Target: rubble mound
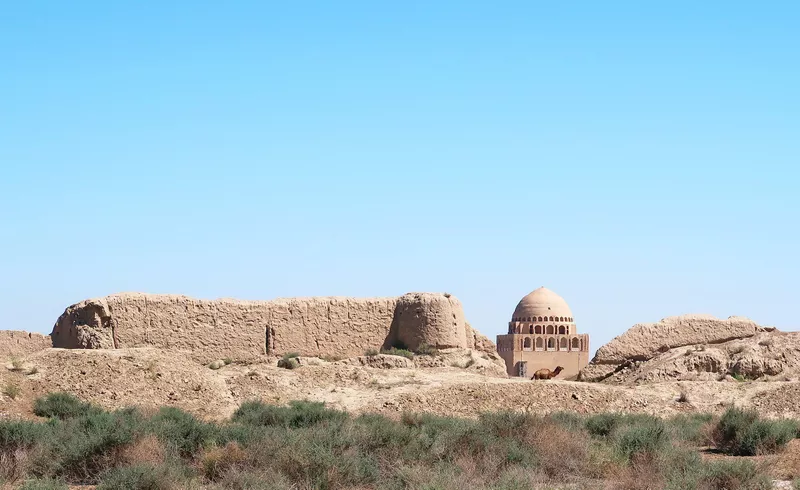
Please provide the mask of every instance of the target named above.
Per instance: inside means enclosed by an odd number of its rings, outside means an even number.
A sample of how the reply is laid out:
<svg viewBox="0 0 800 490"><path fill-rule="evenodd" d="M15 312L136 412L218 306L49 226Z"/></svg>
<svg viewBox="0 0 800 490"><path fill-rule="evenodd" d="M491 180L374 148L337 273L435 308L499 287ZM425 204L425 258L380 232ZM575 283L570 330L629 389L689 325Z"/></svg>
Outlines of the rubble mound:
<svg viewBox="0 0 800 490"><path fill-rule="evenodd" d="M699 315L695 314L665 318L656 323L636 324L623 334L598 349L595 356L590 363L579 375L579 380L590 381L597 381L632 363L647 361L665 352L682 347L698 345L715 345L738 339L749 338L767 330L749 319L742 317L730 317L724 320L710 315Z"/></svg>
<svg viewBox="0 0 800 490"><path fill-rule="evenodd" d="M659 352L647 360L637 360L631 359L617 365L590 364L581 374L582 380L621 384L632 383L650 383L674 380L683 381L742 381L751 380L776 381L794 378L800 370L800 332L781 332L775 330L760 332L753 336L715 344L686 345ZM613 366L611 373L604 370Z"/></svg>

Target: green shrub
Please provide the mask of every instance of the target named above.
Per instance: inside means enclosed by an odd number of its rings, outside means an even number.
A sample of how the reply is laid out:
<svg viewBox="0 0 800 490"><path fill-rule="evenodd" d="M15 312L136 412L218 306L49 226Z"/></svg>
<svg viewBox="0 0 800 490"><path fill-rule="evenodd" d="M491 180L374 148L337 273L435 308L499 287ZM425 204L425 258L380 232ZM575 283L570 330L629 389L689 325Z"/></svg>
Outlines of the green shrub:
<svg viewBox="0 0 800 490"><path fill-rule="evenodd" d="M180 486L175 484L175 479L168 468L164 466L155 466L144 464L114 468L110 470L103 475L100 483L96 488L99 490L171 490Z"/></svg>
<svg viewBox="0 0 800 490"><path fill-rule="evenodd" d="M80 416L85 416L90 414L99 412L100 409L82 401L70 394L61 392L55 392L39 398L35 400L33 411L35 415L42 417L55 418L63 420Z"/></svg>
<svg viewBox="0 0 800 490"><path fill-rule="evenodd" d="M654 417L648 417L640 420L634 420L628 425L623 426L614 431L616 444L616 447L622 457L629 461L638 455L650 456L654 455L665 448L669 444L669 439L663 421Z"/></svg>
<svg viewBox="0 0 800 490"><path fill-rule="evenodd" d="M679 490L694 489L698 488L698 482L703 465L704 464L697 451L678 446L667 446L655 456L655 465L651 467L646 466L641 469L645 472L650 472L657 476L663 476L665 490Z"/></svg>
<svg viewBox="0 0 800 490"><path fill-rule="evenodd" d="M175 407L162 407L150 421L150 431L170 449L175 450L180 456L188 458L193 456L200 448L214 441L217 435L216 426L199 421L192 415Z"/></svg>
<svg viewBox="0 0 800 490"><path fill-rule="evenodd" d="M479 415L478 423L485 431L496 435L500 437L505 437L509 438L513 437L520 432L520 427L526 427L538 421L533 416L524 413L508 411L493 412L483 413ZM422 419L430 425L441 425L442 420L434 419Z"/></svg>
<svg viewBox="0 0 800 490"><path fill-rule="evenodd" d="M579 432L585 430L586 422L584 417L573 412L554 412L546 416L546 420L551 420L557 423L561 426L573 432Z"/></svg>
<svg viewBox="0 0 800 490"><path fill-rule="evenodd" d="M793 486L794 490L800 490L800 478L793 480Z"/></svg>
<svg viewBox="0 0 800 490"><path fill-rule="evenodd" d="M599 414L593 415L586 419L586 429L591 435L599 437L608 437L617 426L622 421L623 417L622 415L613 413L603 413Z"/></svg>
<svg viewBox="0 0 800 490"><path fill-rule="evenodd" d="M320 402L300 401L292 401L288 407L269 405L259 401L250 401L242 404L232 416L232 422L258 426L275 426L291 428L309 427L324 422L340 422L348 418L347 413L336 410L326 408L324 403Z"/></svg>
<svg viewBox="0 0 800 490"><path fill-rule="evenodd" d="M117 456L121 448L134 442L138 435L142 433L143 421L135 410L124 410L112 413L99 411L53 424L54 440L50 443L52 458L50 471L69 480L92 481L109 468L117 463Z"/></svg>
<svg viewBox="0 0 800 490"><path fill-rule="evenodd" d="M759 472L755 464L751 461L716 460L706 463L702 469L699 477L699 481L701 488L719 489L768 490L773 488L770 478L766 475Z"/></svg>
<svg viewBox="0 0 800 490"><path fill-rule="evenodd" d="M742 456L748 456L774 453L784 448L787 443L795 437L798 427L794 421L782 420L773 421L760 419L757 412L743 410L734 407L728 409L723 415L714 430L713 435L714 442L717 448L727 454Z"/></svg>
<svg viewBox="0 0 800 490"><path fill-rule="evenodd" d="M373 348L374 349L367 349L365 352L365 356L371 357L379 354L379 352L378 350Z"/></svg>
<svg viewBox="0 0 800 490"><path fill-rule="evenodd" d="M414 353L409 350L405 349L401 349L396 347L393 347L389 349L385 349L381 351L382 354L391 355L401 356L410 359L414 359Z"/></svg>
<svg viewBox="0 0 800 490"><path fill-rule="evenodd" d="M707 442L707 435L705 428L712 422L713 418L712 414L694 413L696 414L679 415L669 418L665 422L672 437L679 440L690 442L696 444L705 444Z"/></svg>
<svg viewBox="0 0 800 490"><path fill-rule="evenodd" d="M39 479L35 480L29 480L23 483L19 488L19 490L68 490L69 486L65 483L58 480L48 479Z"/></svg>
<svg viewBox="0 0 800 490"><path fill-rule="evenodd" d="M30 448L51 438L51 427L47 425L36 422L28 421L0 421L0 453L5 452L13 452L20 449Z"/></svg>

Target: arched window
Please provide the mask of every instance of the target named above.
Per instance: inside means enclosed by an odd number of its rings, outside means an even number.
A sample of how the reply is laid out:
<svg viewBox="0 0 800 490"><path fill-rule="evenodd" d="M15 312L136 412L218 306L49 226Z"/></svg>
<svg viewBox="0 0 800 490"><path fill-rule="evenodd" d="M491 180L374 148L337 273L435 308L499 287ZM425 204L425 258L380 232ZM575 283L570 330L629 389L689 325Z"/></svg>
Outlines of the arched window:
<svg viewBox="0 0 800 490"><path fill-rule="evenodd" d="M572 349L574 350L578 350L580 347L580 342L578 338L572 338Z"/></svg>
<svg viewBox="0 0 800 490"><path fill-rule="evenodd" d="M563 325L558 327L558 333L564 335L562 334L566 334L566 330L564 326Z"/></svg>
<svg viewBox="0 0 800 490"><path fill-rule="evenodd" d="M543 317L539 316L541 317L538 317L538 321L541 322L543 321Z"/></svg>
<svg viewBox="0 0 800 490"><path fill-rule="evenodd" d="M555 349L556 345L555 339L551 337L552 338L548 338L547 343L547 348L550 349Z"/></svg>
<svg viewBox="0 0 800 490"><path fill-rule="evenodd" d="M534 331L535 334L540 334L542 333L542 329L541 325L536 325Z"/></svg>
<svg viewBox="0 0 800 490"><path fill-rule="evenodd" d="M568 341L566 337L561 337L559 344L560 342L559 350L567 350L568 348Z"/></svg>
<svg viewBox="0 0 800 490"><path fill-rule="evenodd" d="M523 346L523 350L529 351L532 350L532 342L531 338L527 337L524 339Z"/></svg>
<svg viewBox="0 0 800 490"><path fill-rule="evenodd" d="M554 334L554 326L552 325L547 325L546 328L546 333L549 334Z"/></svg>
<svg viewBox="0 0 800 490"><path fill-rule="evenodd" d="M535 333L533 331L533 327L532 325L528 325L526 331L527 329L527 333L531 334Z"/></svg>
<svg viewBox="0 0 800 490"><path fill-rule="evenodd" d="M533 321L531 319L531 317L527 317L527 321L529 322Z"/></svg>
<svg viewBox="0 0 800 490"><path fill-rule="evenodd" d="M536 349L539 350L543 350L544 346L543 338L539 337L536 340Z"/></svg>

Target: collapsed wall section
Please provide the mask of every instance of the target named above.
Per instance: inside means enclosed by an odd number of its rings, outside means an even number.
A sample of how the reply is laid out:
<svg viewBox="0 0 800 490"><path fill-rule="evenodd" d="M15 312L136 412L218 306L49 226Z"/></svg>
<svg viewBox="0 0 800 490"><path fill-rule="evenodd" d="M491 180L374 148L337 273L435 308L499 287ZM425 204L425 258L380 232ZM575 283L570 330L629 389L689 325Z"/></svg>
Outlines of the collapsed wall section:
<svg viewBox="0 0 800 490"><path fill-rule="evenodd" d="M599 364L617 364L629 360L643 361L654 357L660 350L698 344L714 344L740 338L751 337L763 329L752 320L742 317L731 317L723 320L710 315L685 315L662 319L660 322L637 324L621 335L599 348L592 362Z"/></svg>
<svg viewBox="0 0 800 490"><path fill-rule="evenodd" d="M55 324L52 335L54 347L73 348L112 348L153 347L186 351L202 363L227 358L238 361L255 360L267 354L274 355L296 352L308 356L360 356L367 350L402 343L413 349L423 344L438 348L455 347L493 350L492 343L465 324L461 303L451 295L428 293L411 293L398 298L362 298L328 297L280 299L270 301L200 300L184 296L126 293L85 301L68 307Z"/></svg>
<svg viewBox="0 0 800 490"><path fill-rule="evenodd" d="M675 348L693 345L713 345L737 339L748 338L766 330L751 320L743 317L730 317L726 319L720 319L710 315L694 315L672 316L655 323L636 324L624 333L598 349L590 364L581 371L579 379L586 381L599 381L605 379L634 362L647 361L662 353Z"/></svg>

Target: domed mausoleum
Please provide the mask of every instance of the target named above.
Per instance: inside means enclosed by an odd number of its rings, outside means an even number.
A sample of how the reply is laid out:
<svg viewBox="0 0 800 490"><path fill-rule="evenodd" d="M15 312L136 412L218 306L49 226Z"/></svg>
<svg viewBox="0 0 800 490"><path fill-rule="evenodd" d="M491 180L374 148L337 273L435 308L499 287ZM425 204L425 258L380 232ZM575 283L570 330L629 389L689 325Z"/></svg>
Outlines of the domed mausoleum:
<svg viewBox="0 0 800 490"><path fill-rule="evenodd" d="M497 336L497 350L506 363L507 371L510 376L531 377L536 370L546 368L553 370L558 366L565 368L557 378L566 379L575 378L580 370L589 363L589 334L578 334L572 313L565 300L547 288L542 287L532 292L520 300L508 325L508 334Z"/></svg>

